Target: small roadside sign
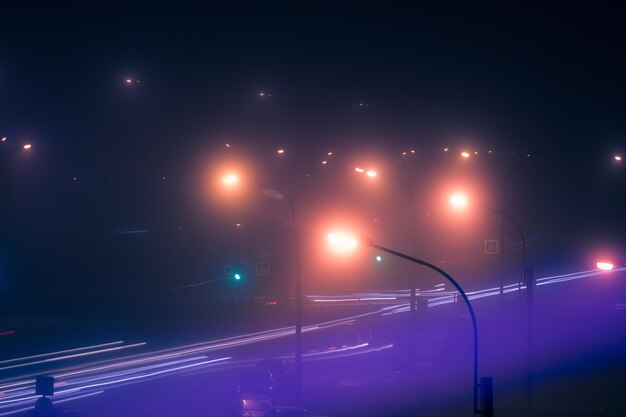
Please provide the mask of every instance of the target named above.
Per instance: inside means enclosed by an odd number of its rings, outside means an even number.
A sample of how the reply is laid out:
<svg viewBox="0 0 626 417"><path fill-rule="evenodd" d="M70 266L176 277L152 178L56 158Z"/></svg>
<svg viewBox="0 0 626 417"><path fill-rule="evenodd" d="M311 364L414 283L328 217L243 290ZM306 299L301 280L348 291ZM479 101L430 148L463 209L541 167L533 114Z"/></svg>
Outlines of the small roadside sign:
<svg viewBox="0 0 626 417"><path fill-rule="evenodd" d="M259 276L269 276L270 274L270 265L267 263L263 262L259 262L257 263L256 264L256 275Z"/></svg>
<svg viewBox="0 0 626 417"><path fill-rule="evenodd" d="M495 255L500 254L500 240L496 238L488 238L484 240L484 253L490 255Z"/></svg>

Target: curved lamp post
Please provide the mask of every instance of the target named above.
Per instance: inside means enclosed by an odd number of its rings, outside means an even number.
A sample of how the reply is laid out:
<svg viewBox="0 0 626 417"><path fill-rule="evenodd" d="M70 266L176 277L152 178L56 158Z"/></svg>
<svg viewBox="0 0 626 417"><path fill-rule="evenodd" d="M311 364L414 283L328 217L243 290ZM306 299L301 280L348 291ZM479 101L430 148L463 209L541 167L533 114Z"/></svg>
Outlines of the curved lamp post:
<svg viewBox="0 0 626 417"><path fill-rule="evenodd" d="M301 405L302 399L302 300L302 285L300 266L300 252L299 235L296 227L295 218L296 220L294 206L287 193L276 187L266 184L254 181L248 182L264 190L270 190L286 200L290 208L292 235L292 248L294 259L294 270L295 326L295 367L295 395L297 405ZM237 175L231 174L222 178L222 182L226 185L231 186L237 184L240 180Z"/></svg>
<svg viewBox="0 0 626 417"><path fill-rule="evenodd" d="M468 309L472 322L473 338L473 402L474 414L492 415L493 412L490 392L488 401L484 401L482 412L479 407L479 389L481 386L478 376L478 333L476 317L472 306L466 294L460 285L450 275L440 268L428 262L377 244L369 236L359 235L354 235L343 232L332 232L328 234L328 242L339 249L349 251L354 250L358 245L368 246L431 269L443 276L455 287L463 299ZM489 385L491 384L489 379Z"/></svg>

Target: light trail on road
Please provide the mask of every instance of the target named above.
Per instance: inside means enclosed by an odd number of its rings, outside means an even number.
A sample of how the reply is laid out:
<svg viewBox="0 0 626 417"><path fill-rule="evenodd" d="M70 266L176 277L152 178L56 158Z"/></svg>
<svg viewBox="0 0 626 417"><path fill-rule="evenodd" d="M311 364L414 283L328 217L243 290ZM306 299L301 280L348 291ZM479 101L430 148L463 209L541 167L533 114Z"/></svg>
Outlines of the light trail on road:
<svg viewBox="0 0 626 417"><path fill-rule="evenodd" d="M219 351L224 351L272 340L293 336L295 332L293 325L279 328L238 335L111 359L75 365L66 365L46 372L55 378L55 403L61 403L101 394L105 390L154 379L199 370L209 370L216 371L253 363L256 359L233 360L233 355L213 357L208 356ZM386 303L396 303L372 311L304 326L302 331L307 333L325 330L336 327L353 325L357 320L369 317L403 313L409 311L408 291L361 293L328 296L312 295L305 296L312 302L335 305L346 300L350 303L361 302L370 305L375 302ZM11 364L0 369L28 368L44 363L48 364L86 358L103 353L120 352L127 349L145 347L147 342L127 344L122 340L106 343L0 361L0 364ZM32 409L32 405L38 397L34 393L35 383L34 374L27 377L9 378L0 381L0 416L12 415ZM367 342L354 345L345 345L302 355L307 360L324 360L377 352L390 348L394 345L372 346ZM434 290L420 291L417 295L426 299L428 308L458 302L458 293L440 287ZM608 273L595 270L590 270L536 279L537 286L546 285L586 278ZM525 284L517 283L501 287L495 287L466 293L469 299L479 299L526 289ZM289 360L293 355L277 356ZM610 272L625 271L626 266Z"/></svg>

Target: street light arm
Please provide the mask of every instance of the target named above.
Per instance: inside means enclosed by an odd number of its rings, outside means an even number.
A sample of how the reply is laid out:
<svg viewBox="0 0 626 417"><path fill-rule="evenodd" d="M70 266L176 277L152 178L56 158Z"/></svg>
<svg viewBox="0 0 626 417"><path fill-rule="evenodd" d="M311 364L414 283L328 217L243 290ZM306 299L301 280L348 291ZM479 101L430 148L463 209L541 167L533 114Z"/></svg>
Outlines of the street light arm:
<svg viewBox="0 0 626 417"><path fill-rule="evenodd" d="M457 290L463 299L467 307L471 317L473 329L473 333L474 341L473 345L474 351L474 361L473 378L474 382L473 386L474 406L474 413L478 414L480 411L478 407L478 389L479 385L478 374L478 334L476 317L472 306L466 294L460 285L448 274L437 266L425 261L376 244L370 239L368 239L363 241L372 247L382 251L409 261L426 267L433 270L446 278Z"/></svg>

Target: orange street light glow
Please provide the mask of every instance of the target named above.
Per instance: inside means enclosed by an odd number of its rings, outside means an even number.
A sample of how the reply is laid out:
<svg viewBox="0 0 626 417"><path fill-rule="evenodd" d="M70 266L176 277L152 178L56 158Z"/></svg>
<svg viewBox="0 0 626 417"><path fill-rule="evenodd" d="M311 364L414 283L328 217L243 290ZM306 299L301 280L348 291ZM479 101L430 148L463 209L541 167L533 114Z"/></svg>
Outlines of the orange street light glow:
<svg viewBox="0 0 626 417"><path fill-rule="evenodd" d="M450 203L451 203L453 207L460 209L464 208L468 205L468 201L467 196L461 193L455 193L451 195L450 199Z"/></svg>
<svg viewBox="0 0 626 417"><path fill-rule="evenodd" d="M610 271L614 269L614 264L610 262L608 262L600 261L596 263L597 268L604 271Z"/></svg>
<svg viewBox="0 0 626 417"><path fill-rule="evenodd" d="M356 237L345 232L329 232L327 238L328 236L328 241L330 245L336 248L344 250L351 250L355 249L358 243Z"/></svg>
<svg viewBox="0 0 626 417"><path fill-rule="evenodd" d="M461 151L461 156L464 158L468 158L470 157L470 153L465 151L463 151L462 153Z"/></svg>
<svg viewBox="0 0 626 417"><path fill-rule="evenodd" d="M375 177L377 176L377 172L374 170L368 170L366 174L367 176L371 177Z"/></svg>
<svg viewBox="0 0 626 417"><path fill-rule="evenodd" d="M22 146L24 147L23 148L26 150L27 150L31 149L32 145L30 144L26 144Z"/></svg>
<svg viewBox="0 0 626 417"><path fill-rule="evenodd" d="M225 177L222 180L224 184L231 185L237 182L238 182L238 177L235 175L229 175Z"/></svg>
<svg viewBox="0 0 626 417"><path fill-rule="evenodd" d="M359 173L363 173L366 171L363 169L358 167L354 169L356 170L355 171Z"/></svg>

